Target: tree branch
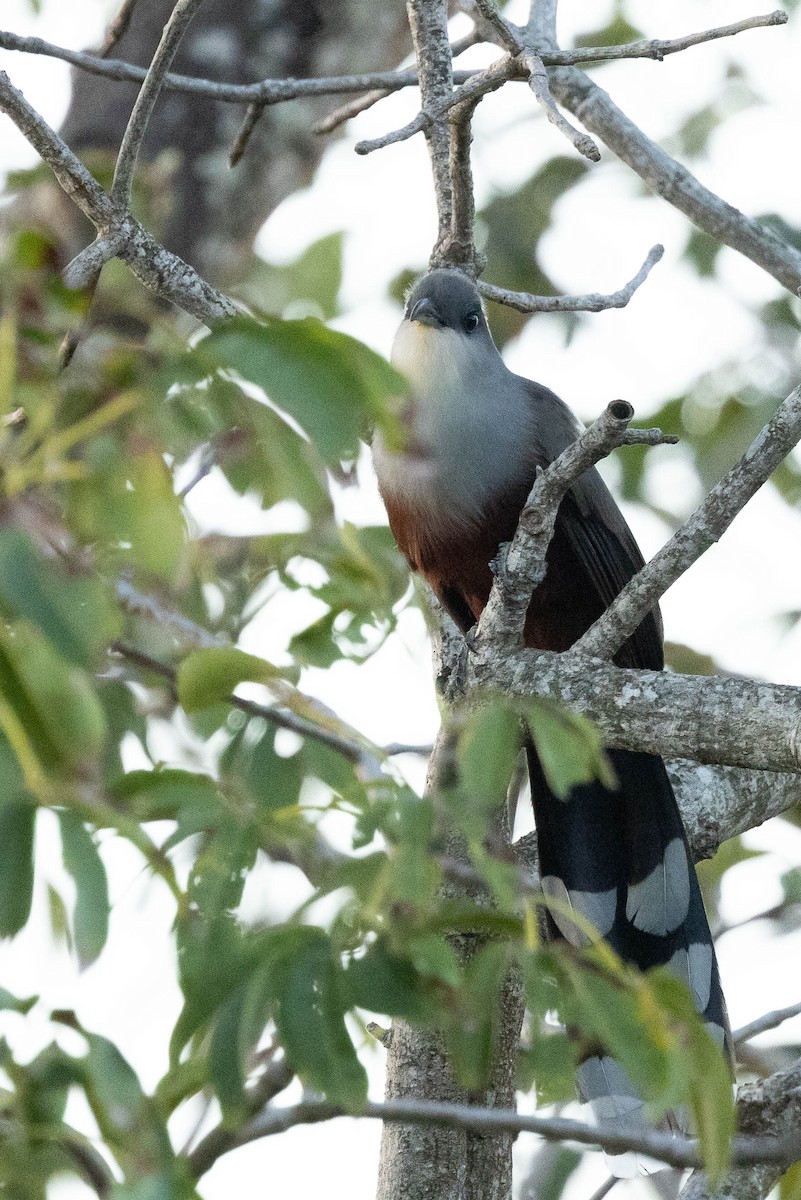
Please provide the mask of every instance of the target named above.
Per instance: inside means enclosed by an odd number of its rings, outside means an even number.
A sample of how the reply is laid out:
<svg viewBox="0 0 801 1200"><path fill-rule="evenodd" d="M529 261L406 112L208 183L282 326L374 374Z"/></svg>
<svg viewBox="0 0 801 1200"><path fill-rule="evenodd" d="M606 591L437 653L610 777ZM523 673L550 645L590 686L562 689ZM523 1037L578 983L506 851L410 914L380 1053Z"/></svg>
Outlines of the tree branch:
<svg viewBox="0 0 801 1200"><path fill-rule="evenodd" d="M595 134L655 192L681 211L698 227L755 262L795 295L801 286L801 254L767 227L748 217L704 187L693 175L644 134L614 103L607 93L580 71L572 68L558 68L550 73L551 88L559 102L578 117L586 128Z"/></svg>
<svg viewBox="0 0 801 1200"><path fill-rule="evenodd" d="M117 211L129 211L134 172L141 146L166 75L188 26L204 0L176 0L172 14L164 29L163 35L151 63L128 122L117 159L111 190L111 201Z"/></svg>
<svg viewBox="0 0 801 1200"><path fill-rule="evenodd" d="M738 1127L744 1135L759 1137L767 1133L782 1138L797 1136L801 1123L801 1062L796 1062L789 1070L778 1072L763 1080L742 1086L739 1090L737 1107ZM743 1166L730 1172L728 1176L714 1191L715 1200L761 1200L768 1195L786 1169L787 1164L777 1163ZM681 1193L681 1200L711 1200L712 1194L704 1171L697 1171L691 1177Z"/></svg>
<svg viewBox="0 0 801 1200"><path fill-rule="evenodd" d="M598 725L605 745L672 758L691 758L700 763L711 763L778 771L801 772L801 689L737 678L694 676L655 671L625 669L581 655L524 649L512 655L478 643L475 652L468 655L461 681L471 707L497 692L522 701L533 696L548 698L590 718Z"/></svg>
<svg viewBox="0 0 801 1200"><path fill-rule="evenodd" d="M704 552L720 538L740 511L801 439L801 384L782 403L774 416L763 429L741 459L709 493L697 510L645 567L627 584L609 607L572 649L570 653L611 658L638 626L664 593Z"/></svg>
<svg viewBox="0 0 801 1200"><path fill-rule="evenodd" d="M732 1039L736 1045L746 1042L758 1035L773 1029L787 1021L801 1014L801 1002L790 1006L769 1012L733 1032Z"/></svg>
<svg viewBox="0 0 801 1200"><path fill-rule="evenodd" d="M367 92L378 89L390 92L417 85L418 79L416 70L398 70L301 80L289 79L266 79L253 84L229 84L203 78L169 73L164 77L163 87L168 90L194 94L221 102L246 105L255 102L270 104L287 102L300 97ZM678 38L642 40L618 46L588 47L571 50L548 50L540 55L545 66L571 66L640 58L658 60L697 45L757 28L784 25L788 19L786 13L777 10L768 14ZM0 31L0 49L57 58L87 72L126 82L142 82L148 73L144 68L126 62L61 47L36 37L24 37L9 31ZM473 70L454 73L454 82L461 84L483 72ZM529 78L523 66L516 66L509 77L523 81ZM542 39L537 35L534 43L540 48Z"/></svg>
<svg viewBox="0 0 801 1200"><path fill-rule="evenodd" d="M679 439L665 435L659 430L630 430L629 425L634 415L633 407L624 400L612 401L596 421L550 465L539 472L520 516L517 529L511 543L501 548L494 564L495 579L489 599L479 622L478 639L497 649L523 645L523 628L532 593L544 581L546 570L546 554L552 538L559 506L572 485L588 470L615 449L623 445L673 443Z"/></svg>
<svg viewBox="0 0 801 1200"><path fill-rule="evenodd" d="M213 325L236 314L237 309L233 301L204 280L195 269L159 244L145 228L129 214L118 215L107 194L59 136L29 104L4 73L0 70L0 110L8 115L53 171L60 185L97 229L101 238L70 264L68 277L82 287L90 278L112 245L119 247L117 253L142 283L157 295L174 303L204 324Z"/></svg>
<svg viewBox="0 0 801 1200"><path fill-rule="evenodd" d="M407 0L407 11L417 60L422 106L424 110L435 110L452 95L453 77L448 29L447 0ZM425 130L431 161L438 219L438 234L430 260L431 267L442 265L444 252L450 236L452 219L452 194L451 190L449 132L436 114L428 119Z"/></svg>
<svg viewBox="0 0 801 1200"><path fill-rule="evenodd" d="M542 312L569 312L580 311L597 312L626 306L634 294L644 282L654 265L660 261L665 249L660 245L654 245L638 272L626 285L615 292L607 295L595 293L570 296L536 296L532 294L511 291L483 281L477 283L478 290L483 297L491 301L508 306L525 313Z"/></svg>
<svg viewBox="0 0 801 1200"><path fill-rule="evenodd" d="M360 1119L380 1119L386 1122L475 1130L484 1133L535 1133L549 1141L572 1142L617 1153L635 1150L677 1167L699 1167L701 1163L696 1140L657 1131L629 1132L589 1125L566 1118L521 1114L511 1110L406 1098L398 1098L379 1103L370 1101L360 1113L349 1113L326 1101L305 1101L292 1106L269 1108L237 1132L231 1149L300 1125L314 1124L344 1116ZM732 1143L732 1163L739 1166L757 1163L775 1163L780 1171L801 1158L801 1131L797 1128L784 1129L779 1137L764 1133L737 1136ZM773 1089L787 1095L786 1076ZM749 1105L756 1107L756 1102L749 1097Z"/></svg>

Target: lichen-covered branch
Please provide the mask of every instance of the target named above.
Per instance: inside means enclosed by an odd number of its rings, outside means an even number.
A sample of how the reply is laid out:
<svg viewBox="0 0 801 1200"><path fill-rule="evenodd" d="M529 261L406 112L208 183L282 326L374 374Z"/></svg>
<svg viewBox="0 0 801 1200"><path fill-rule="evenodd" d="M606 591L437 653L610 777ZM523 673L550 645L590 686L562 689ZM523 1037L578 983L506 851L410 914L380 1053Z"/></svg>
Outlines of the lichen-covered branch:
<svg viewBox="0 0 801 1200"><path fill-rule="evenodd" d="M475 652L468 655L463 680L469 704L476 704L495 691L524 701L533 696L549 698L587 716L597 724L606 746L638 750L668 758L689 757L697 761L778 771L801 771L801 688L719 676L697 676L619 668L604 661L576 655L526 649L510 655L478 642Z"/></svg>
<svg viewBox="0 0 801 1200"><path fill-rule="evenodd" d="M678 440L657 430L629 430L634 413L632 406L623 400L612 401L598 419L547 468L539 472L522 511L514 537L507 547L502 547L494 564L495 582L479 623L478 640L496 648L522 646L524 624L532 593L545 579L547 551L553 535L558 510L562 500L573 484L589 469L622 445L673 443Z"/></svg>

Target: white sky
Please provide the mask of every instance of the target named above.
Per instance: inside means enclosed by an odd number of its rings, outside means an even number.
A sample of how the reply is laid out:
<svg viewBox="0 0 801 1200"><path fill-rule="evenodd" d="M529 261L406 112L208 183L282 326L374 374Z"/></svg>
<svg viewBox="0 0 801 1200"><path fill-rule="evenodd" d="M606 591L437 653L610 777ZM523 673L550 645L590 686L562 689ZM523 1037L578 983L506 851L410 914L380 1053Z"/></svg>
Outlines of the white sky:
<svg viewBox="0 0 801 1200"><path fill-rule="evenodd" d="M557 323L538 317L507 353L510 366L549 385L589 419L614 396L629 398L642 418L704 371L726 360L754 363L760 343L747 305L780 295L779 285L730 250L721 255L722 284L696 279L679 258L690 227L681 215L651 196L605 152L591 179L559 203L555 227L541 247L544 267L565 291L613 291L635 272L652 243L663 242L666 256L626 310L601 313L585 324L567 349ZM110 944L96 965L80 976L68 955L51 942L42 893L29 932L0 948L0 979L18 995L41 993L43 1000L26 1021L0 1014L0 1026L24 1053L33 1053L52 1036L43 1016L51 1007L75 1007L85 1024L114 1038L151 1088L165 1068L167 1034L179 1008L170 931L171 902L127 845L109 838L106 845L114 903ZM352 144L406 122L417 110L416 92L391 97L350 124L345 138L331 148L311 189L290 199L271 217L259 238L259 250L274 261L287 261L327 231L346 229L345 315L336 324L387 354L399 314L384 298L386 281L404 266L425 264L433 236L434 212L423 140L416 139L361 159ZM664 63L634 62L609 65L596 76L624 110L654 138L666 137L689 115L714 99L729 64L740 64L763 103L727 120L696 170L703 182L750 215L770 209L798 224L798 114L801 107L801 20L783 29L759 30L670 57ZM714 655L724 668L796 685L801 678L801 631L785 634L778 615L801 608L801 519L767 489L755 499L729 532L663 600L667 636ZM205 1200L262 1196L367 1200L373 1195L379 1132L376 1123L341 1121L273 1138L222 1159L200 1184ZM309 672L303 684L375 740L428 741L437 723L422 618L411 611L402 618L399 635L366 665L341 664L328 672ZM475 174L478 203L521 183L553 153L570 153L523 87L508 87L482 103L476 123ZM759 923L726 935L718 948L733 1026L798 999L799 936L769 939ZM801 833L770 825L750 835L750 843L771 853L730 872L724 897L727 916L734 921L769 907L778 897L777 875L801 862ZM97 42L116 0L45 0L42 16L34 20L24 0L2 0L0 24L79 49ZM635 0L626 11L647 36L669 37L751 16L757 6L738 0ZM67 67L60 63L0 52L0 64L50 123L58 125L67 105ZM270 656L309 618L296 599L272 601L265 618L248 629L245 647ZM202 525L240 530L253 511L209 480L191 494L193 514ZM361 487L341 496L342 513L360 522L384 519L371 473L365 468ZM0 170L33 165L35 155L8 121L0 123ZM648 558L668 534L659 519L636 507L625 512ZM44 871L68 896L71 884L55 865L56 829L45 816L39 850ZM562 43L587 25L587 5L563 0L559 17ZM663 494L691 501L686 470L678 459L659 476ZM289 906L298 888L293 868L274 867L269 881ZM603 1168L588 1165L574 1194L588 1194ZM89 1194L81 1185L59 1184L52 1197L69 1200ZM590 7L595 28L607 20L612 3L598 0ZM374 1095L380 1096L380 1050L371 1052ZM263 876L254 880L247 902L258 906ZM420 781L421 764L410 764L411 778ZM782 1033L801 1035L801 1019ZM486 61L479 49L462 63ZM179 1139L192 1127L183 1117ZM534 1142L521 1138L524 1157Z"/></svg>

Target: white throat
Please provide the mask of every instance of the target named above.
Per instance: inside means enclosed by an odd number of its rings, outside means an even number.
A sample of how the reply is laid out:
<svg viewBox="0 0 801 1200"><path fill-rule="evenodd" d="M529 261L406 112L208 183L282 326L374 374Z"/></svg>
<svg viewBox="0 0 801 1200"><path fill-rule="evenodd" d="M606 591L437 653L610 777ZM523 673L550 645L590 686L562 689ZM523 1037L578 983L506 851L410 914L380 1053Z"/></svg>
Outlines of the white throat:
<svg viewBox="0 0 801 1200"><path fill-rule="evenodd" d="M482 341L448 328L435 328L404 319L395 338L391 361L411 381L410 441L402 454L392 454L378 437L372 449L382 491L413 504L440 509L467 520L479 516L488 497L521 476L530 461L533 439L533 407L524 386L504 365L499 355Z"/></svg>

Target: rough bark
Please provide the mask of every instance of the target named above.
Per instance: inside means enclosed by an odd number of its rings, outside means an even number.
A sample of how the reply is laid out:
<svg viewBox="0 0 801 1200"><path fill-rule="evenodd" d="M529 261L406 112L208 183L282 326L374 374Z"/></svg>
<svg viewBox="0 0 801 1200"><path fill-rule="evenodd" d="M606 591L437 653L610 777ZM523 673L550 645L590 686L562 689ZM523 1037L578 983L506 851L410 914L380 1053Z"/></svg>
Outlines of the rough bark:
<svg viewBox="0 0 801 1200"><path fill-rule="evenodd" d="M512 1149L515 1137L508 1133L493 1134L432 1126L385 1123L382 1135L377 1200L512 1200ZM517 977L511 976L507 983L500 1001L499 1032L492 1079L485 1090L467 1093L455 1080L440 1036L395 1020L388 1050L386 1100L404 1097L509 1109L515 1106L515 1075L517 1044L522 1014L522 1000ZM430 761L426 790L438 791L452 774L453 737L441 731ZM455 938L456 950L464 960L477 949L477 939ZM452 859L465 858L464 850L454 837L448 839L447 856Z"/></svg>

